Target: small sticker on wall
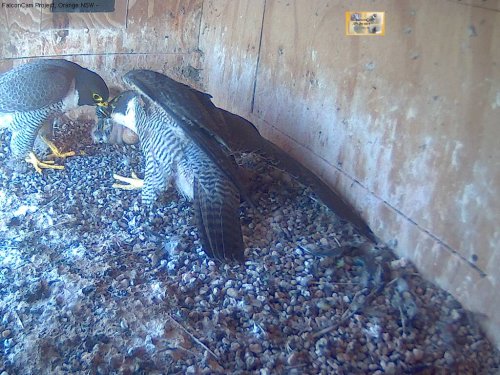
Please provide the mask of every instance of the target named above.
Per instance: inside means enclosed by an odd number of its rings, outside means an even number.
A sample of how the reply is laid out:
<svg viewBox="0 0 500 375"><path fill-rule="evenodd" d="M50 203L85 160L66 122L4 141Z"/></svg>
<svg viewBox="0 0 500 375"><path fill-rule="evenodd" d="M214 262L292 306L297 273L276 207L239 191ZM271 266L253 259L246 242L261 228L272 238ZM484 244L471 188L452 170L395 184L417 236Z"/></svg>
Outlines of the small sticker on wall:
<svg viewBox="0 0 500 375"><path fill-rule="evenodd" d="M365 11L361 12L347 11L346 14L346 35L353 36L363 36L368 35L383 36L385 33L385 12L381 12Z"/></svg>

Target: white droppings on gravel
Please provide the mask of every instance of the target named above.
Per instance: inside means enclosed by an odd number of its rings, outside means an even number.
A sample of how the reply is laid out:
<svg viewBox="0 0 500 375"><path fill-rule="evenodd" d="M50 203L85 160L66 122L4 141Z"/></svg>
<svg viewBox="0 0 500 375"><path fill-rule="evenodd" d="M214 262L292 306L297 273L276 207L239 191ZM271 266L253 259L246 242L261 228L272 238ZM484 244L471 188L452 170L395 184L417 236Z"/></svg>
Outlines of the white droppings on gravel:
<svg viewBox="0 0 500 375"><path fill-rule="evenodd" d="M36 211L37 209L37 207L32 205L22 205L16 209L13 213L14 217L17 217L26 215L27 213L31 213Z"/></svg>

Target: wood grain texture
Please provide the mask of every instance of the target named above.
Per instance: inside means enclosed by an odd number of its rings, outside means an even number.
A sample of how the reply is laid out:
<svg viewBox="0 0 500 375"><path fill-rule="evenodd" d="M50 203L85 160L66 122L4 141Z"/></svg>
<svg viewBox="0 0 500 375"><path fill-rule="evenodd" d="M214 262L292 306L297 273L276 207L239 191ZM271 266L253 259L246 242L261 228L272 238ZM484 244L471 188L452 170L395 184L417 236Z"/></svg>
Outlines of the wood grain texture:
<svg viewBox="0 0 500 375"><path fill-rule="evenodd" d="M200 39L200 48L204 54L205 77L207 90L213 97L216 104L237 114L245 114L251 111L255 77L257 66L262 22L264 10L264 0L241 0L235 1L211 0L204 3L204 8Z"/></svg>
<svg viewBox="0 0 500 375"><path fill-rule="evenodd" d="M462 5L467 6L469 6L481 8L489 10L494 10L499 11L500 9L500 0L449 0L447 1L455 2Z"/></svg>
<svg viewBox="0 0 500 375"><path fill-rule="evenodd" d="M203 4L203 0L151 0L145 1L129 0L129 7L127 25L127 33L123 35L123 50L136 53L182 53L196 50L198 46L199 31Z"/></svg>
<svg viewBox="0 0 500 375"><path fill-rule="evenodd" d="M25 4L25 6L33 6L28 8L7 8L0 5L0 57L23 56L29 53L39 54L41 50L41 42L36 39L23 40L23 35L34 33L38 33L40 29L41 15L41 9L34 8L36 1L13 1L8 4Z"/></svg>
<svg viewBox="0 0 500 375"><path fill-rule="evenodd" d="M197 50L203 0L182 1L178 0L151 1L121 0L116 2L116 11L112 13L99 13L95 14L81 13L52 13L48 10L38 10L38 19L35 21L33 12L23 13L16 9L0 14L7 22L0 25L0 34L4 43L0 44L0 53L3 58L89 54L126 53L150 53L154 54L171 53L187 53ZM11 24L12 28L4 26Z"/></svg>
<svg viewBox="0 0 500 375"><path fill-rule="evenodd" d="M112 29L116 28L121 29L125 29L126 25L127 7L128 0L119 0L115 2L115 11L106 13L52 13L49 7L42 10L41 26L41 30L84 30L107 29Z"/></svg>
<svg viewBox="0 0 500 375"><path fill-rule="evenodd" d="M316 1L312 3L276 1L269 3L266 12L260 69L257 80L256 113L301 144L365 185L368 189L455 249L466 259L471 259L473 254L480 255L477 264L484 272L494 249L489 246L495 240L494 215L500 208L491 206L496 176L490 159L496 151L491 141L498 136L499 129L494 125L491 105L497 101L493 88L498 79L493 62L499 60L500 49L493 42L498 39L498 13L478 8L460 6L450 2L437 4L430 2L380 2L377 8L400 16L390 18L387 36L382 38L351 38L343 35L345 3ZM438 22L441 14L449 14L450 23ZM469 25L475 25L476 35L471 36ZM350 5L351 9L364 8L360 3ZM437 37L442 43L432 43Z"/></svg>
<svg viewBox="0 0 500 375"><path fill-rule="evenodd" d="M19 0L15 1L7 1L0 3L0 15L1 27L2 29L11 30L22 29L36 32L40 30L41 8L35 7L35 4L40 2L38 1L22 1Z"/></svg>

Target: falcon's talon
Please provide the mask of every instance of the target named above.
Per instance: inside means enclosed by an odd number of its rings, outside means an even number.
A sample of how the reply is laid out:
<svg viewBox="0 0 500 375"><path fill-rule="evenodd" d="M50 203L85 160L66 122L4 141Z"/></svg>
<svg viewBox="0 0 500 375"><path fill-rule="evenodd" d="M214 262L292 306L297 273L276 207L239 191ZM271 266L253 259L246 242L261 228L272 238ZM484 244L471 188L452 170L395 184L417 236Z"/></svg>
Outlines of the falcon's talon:
<svg viewBox="0 0 500 375"><path fill-rule="evenodd" d="M111 186L114 188L126 190L131 190L142 189L144 185L144 180L139 178L138 177L135 172L132 172L131 175L133 177L125 177L117 174L113 174L113 178L119 181L125 182L127 184L123 184L115 183Z"/></svg>
<svg viewBox="0 0 500 375"><path fill-rule="evenodd" d="M54 153L54 152L48 155L47 157L50 158L65 158L73 156L77 155L76 154L76 152L72 151L68 151L70 152L66 152L62 153L60 152Z"/></svg>
<svg viewBox="0 0 500 375"><path fill-rule="evenodd" d="M28 156L26 157L25 161L33 165L36 171L40 174L42 174L42 169L56 169L60 170L64 169L64 166L54 164L54 161L40 161L33 152L30 152Z"/></svg>
<svg viewBox="0 0 500 375"><path fill-rule="evenodd" d="M45 142L52 152L52 153L47 156L50 158L56 158L54 157L61 158L65 158L70 157L76 155L75 151L61 152L54 143L42 136L41 135L41 139Z"/></svg>

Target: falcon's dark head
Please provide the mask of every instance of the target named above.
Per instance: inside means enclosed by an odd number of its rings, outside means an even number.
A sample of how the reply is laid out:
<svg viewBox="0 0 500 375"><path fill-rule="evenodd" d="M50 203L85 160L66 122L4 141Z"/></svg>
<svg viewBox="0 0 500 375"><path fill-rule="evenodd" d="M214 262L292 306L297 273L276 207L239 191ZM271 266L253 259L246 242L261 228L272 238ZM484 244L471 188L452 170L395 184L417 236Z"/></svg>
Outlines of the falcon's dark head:
<svg viewBox="0 0 500 375"><path fill-rule="evenodd" d="M99 107L108 107L109 90L108 87L100 75L94 72L84 68L81 68L76 75L76 89L79 95L78 105L95 105Z"/></svg>

